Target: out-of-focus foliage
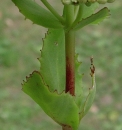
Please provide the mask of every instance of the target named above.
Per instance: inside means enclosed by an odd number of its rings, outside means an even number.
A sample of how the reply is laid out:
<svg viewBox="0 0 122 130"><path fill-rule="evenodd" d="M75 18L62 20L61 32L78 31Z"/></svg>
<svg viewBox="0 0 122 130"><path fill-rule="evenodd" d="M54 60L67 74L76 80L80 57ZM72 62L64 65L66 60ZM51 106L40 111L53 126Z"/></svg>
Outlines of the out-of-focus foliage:
<svg viewBox="0 0 122 130"><path fill-rule="evenodd" d="M32 25L32 24L29 20L24 21L24 18L10 0L0 1L0 130L7 130L5 129L14 130L46 130L48 125L50 130L56 130L60 129L60 126L56 125L53 121L46 116L39 106L26 95L21 91L21 82L25 77L27 75L34 70L39 70L39 62L37 59L40 55L40 51L42 44L42 39L46 30L36 25ZM79 53L79 60L82 61L81 72L85 74L83 80L85 89L89 89L85 86L91 85L90 74L89 76L90 70L89 71L90 63L90 56L94 55L94 60L96 68L96 74L97 92L95 100L93 105L90 111L87 115L81 122L79 129L92 130L121 130L122 126L122 105L121 101L122 97L121 91L122 77L121 71L122 59L122 19L121 17L122 13L121 9L122 5L121 1L117 1L110 5L107 5L111 11L111 17L99 25L92 25L85 27L77 33L76 46L76 52ZM56 0L50 0L55 3L54 6L56 8L60 11L61 8Z"/></svg>

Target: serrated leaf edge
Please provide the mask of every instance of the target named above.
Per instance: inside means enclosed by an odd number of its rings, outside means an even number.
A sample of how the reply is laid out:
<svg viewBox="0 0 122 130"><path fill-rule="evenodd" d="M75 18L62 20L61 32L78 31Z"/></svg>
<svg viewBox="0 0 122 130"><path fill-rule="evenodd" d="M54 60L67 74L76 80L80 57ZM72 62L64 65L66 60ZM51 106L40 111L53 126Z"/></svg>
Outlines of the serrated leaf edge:
<svg viewBox="0 0 122 130"><path fill-rule="evenodd" d="M108 11L108 15L106 17L110 16L111 14L110 15L110 10L106 7L103 8L97 12L93 14L86 18L84 18L80 21L79 21L75 27L73 27L71 28L75 31L80 29L88 25L93 23L94 22L90 22L89 19L97 14L101 11L105 9L109 10ZM85 25L83 25L83 26L79 28L80 27L76 27L81 23L79 22L85 21L88 20L89 23ZM102 22L104 20L103 18ZM96 23L99 24L99 23L100 22Z"/></svg>
<svg viewBox="0 0 122 130"><path fill-rule="evenodd" d="M66 94L68 94L64 92L66 91L62 91L61 93L57 93L59 92L55 89L56 90L52 91L48 88L50 88L45 82L43 77L40 72L35 70L36 71L34 71L28 76L26 76L26 80L23 80L23 83L21 83L22 86L27 83L30 78L32 77L33 73L37 73L41 76L43 83L44 86L47 87L50 93L54 93L58 95ZM22 89L23 91L23 86Z"/></svg>

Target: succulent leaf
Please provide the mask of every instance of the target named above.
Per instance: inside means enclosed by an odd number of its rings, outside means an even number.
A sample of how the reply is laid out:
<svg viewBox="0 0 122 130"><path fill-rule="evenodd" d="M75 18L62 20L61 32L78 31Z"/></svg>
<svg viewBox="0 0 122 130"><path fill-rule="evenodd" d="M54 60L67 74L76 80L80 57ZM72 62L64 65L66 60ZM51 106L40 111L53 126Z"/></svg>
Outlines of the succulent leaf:
<svg viewBox="0 0 122 130"><path fill-rule="evenodd" d="M41 57L39 59L41 66L40 71L43 76L44 79L46 84L49 86L51 91L57 90L59 94L60 93L63 93L61 92L65 90L65 58L65 39L64 30L62 29L49 29L44 39L43 40L43 47L41 53Z"/></svg>
<svg viewBox="0 0 122 130"><path fill-rule="evenodd" d="M92 87L89 88L89 94L88 95L84 101L84 104L82 100L82 102L80 114L80 119L81 119L86 115L93 103L95 96L96 92L96 88L95 77L95 73L91 76L92 78Z"/></svg>
<svg viewBox="0 0 122 130"><path fill-rule="evenodd" d="M94 3L90 6L89 7L84 4L83 9L82 19L84 19L92 15L92 13L93 15L95 11L99 6L99 4L98 3Z"/></svg>
<svg viewBox="0 0 122 130"><path fill-rule="evenodd" d="M63 27L61 23L57 20L57 18L48 11L43 8L34 1L30 0L12 0L13 3L18 7L20 11L25 17L29 19L35 24L36 24L49 28L61 28Z"/></svg>
<svg viewBox="0 0 122 130"><path fill-rule="evenodd" d="M76 30L78 30L89 24L97 24L104 20L108 15L109 17L109 12L108 7L107 9L106 7L102 9L96 13L91 15L91 16L81 20L73 29Z"/></svg>
<svg viewBox="0 0 122 130"><path fill-rule="evenodd" d="M81 66L81 62L78 61L78 54L76 54L75 59L75 98L74 98L76 103L79 108L79 110L82 104L84 94L83 93L82 79L82 77L83 75L79 73L79 67Z"/></svg>
<svg viewBox="0 0 122 130"><path fill-rule="evenodd" d="M39 74L41 73L35 71L29 76L31 77L27 77L27 81L23 83L23 88L22 90L33 99L36 103L40 105L41 107L45 112L48 116L49 116L55 121L59 124L63 126L69 126L73 128L73 130L77 130L79 123L79 110L74 100L73 96L72 96L68 93L63 92L62 94L58 94L57 92L52 92L50 91L48 86L46 85L45 85L43 77Z"/></svg>

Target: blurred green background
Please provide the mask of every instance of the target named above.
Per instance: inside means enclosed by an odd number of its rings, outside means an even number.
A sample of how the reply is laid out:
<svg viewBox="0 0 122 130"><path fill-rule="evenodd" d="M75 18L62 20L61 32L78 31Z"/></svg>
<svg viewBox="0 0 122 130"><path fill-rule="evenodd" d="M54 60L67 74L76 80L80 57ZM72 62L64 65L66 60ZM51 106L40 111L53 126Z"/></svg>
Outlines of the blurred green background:
<svg viewBox="0 0 122 130"><path fill-rule="evenodd" d="M40 55L40 50L42 46L42 39L46 33L46 29L32 24L32 22L28 20L24 21L24 16L20 14L18 10L13 3L9 0L0 0L0 130L61 130L60 126L51 120L33 100L21 91L21 84L25 77L29 75L33 70L39 70L39 63L37 59ZM106 4L111 11L111 17L107 19L102 23L95 26L91 25L83 28L82 30L77 33L76 46L76 52L79 53L79 60L82 61L81 73L84 73L83 82L84 88L88 89L91 85L90 72L90 58L93 54L96 68L96 74L97 92L96 97L94 103L89 112L83 119L78 130L122 130L122 90L121 86L122 82L122 31L122 2L116 0L116 2L112 4ZM50 0L56 9L61 13L61 9L62 7L57 0Z"/></svg>

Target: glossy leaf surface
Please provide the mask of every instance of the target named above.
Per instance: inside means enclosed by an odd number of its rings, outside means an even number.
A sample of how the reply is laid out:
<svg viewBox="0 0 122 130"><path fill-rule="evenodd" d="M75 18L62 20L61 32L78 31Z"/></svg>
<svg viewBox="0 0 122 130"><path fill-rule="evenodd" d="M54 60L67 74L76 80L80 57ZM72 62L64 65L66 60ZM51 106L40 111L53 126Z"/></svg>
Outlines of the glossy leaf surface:
<svg viewBox="0 0 122 130"><path fill-rule="evenodd" d="M48 11L43 8L34 1L32 0L12 0L13 4L14 2L15 4L19 9L22 14L27 18L31 20L34 24L36 24L49 28L61 28L63 27L61 23L57 20L57 18Z"/></svg>
<svg viewBox="0 0 122 130"><path fill-rule="evenodd" d="M99 4L98 3L94 3L90 6L89 7L84 4L83 7L82 19L84 19L90 16L95 13L95 11L99 6ZM80 6L81 6L81 5L80 4Z"/></svg>
<svg viewBox="0 0 122 130"><path fill-rule="evenodd" d="M44 39L43 40L43 47L41 53L41 58L39 59L40 61L41 66L40 71L43 76L44 79L46 84L49 86L51 91L57 90L59 94L60 93L63 93L61 92L65 90L65 77L66 79L65 72L65 39L64 30L62 29L50 29L47 33Z"/></svg>
<svg viewBox="0 0 122 130"><path fill-rule="evenodd" d="M41 107L45 112L48 115L54 120L58 123L63 126L65 125L70 126L74 129L72 130L77 130L79 123L79 110L74 100L73 96L72 96L68 93L63 92L61 95L57 94L57 92L50 92L49 87L45 85L43 77L41 76L39 72L33 72L33 74L29 75L31 76L27 78L27 82L24 82L22 90L32 98L35 102L41 106Z"/></svg>
<svg viewBox="0 0 122 130"><path fill-rule="evenodd" d="M79 73L79 67L81 66L81 62L78 61L78 55L76 55L75 58L75 101L77 105L79 108L79 110L82 104L83 98L83 92L82 79L82 75L83 74Z"/></svg>
<svg viewBox="0 0 122 130"><path fill-rule="evenodd" d="M74 28L74 30L76 30L80 29L89 24L97 24L104 20L108 15L109 17L109 12L108 7L107 9L106 7L102 9L96 13L91 15L91 16L81 20Z"/></svg>

